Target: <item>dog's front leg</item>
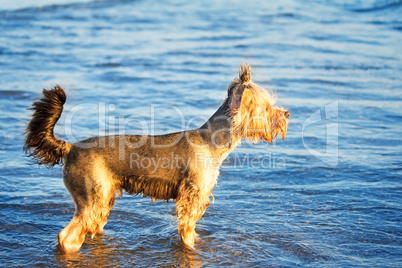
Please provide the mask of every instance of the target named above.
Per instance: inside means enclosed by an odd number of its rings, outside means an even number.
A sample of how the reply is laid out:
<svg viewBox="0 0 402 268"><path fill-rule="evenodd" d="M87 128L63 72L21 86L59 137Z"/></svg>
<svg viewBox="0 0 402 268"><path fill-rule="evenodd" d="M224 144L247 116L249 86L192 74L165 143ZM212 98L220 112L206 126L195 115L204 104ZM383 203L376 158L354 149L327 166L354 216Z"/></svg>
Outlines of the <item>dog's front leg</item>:
<svg viewBox="0 0 402 268"><path fill-rule="evenodd" d="M210 193L205 194L194 186L188 187L181 187L176 202L176 208L178 220L178 232L180 236L183 243L190 248L194 248L195 232L195 228L196 222L201 218L209 204L209 197Z"/></svg>

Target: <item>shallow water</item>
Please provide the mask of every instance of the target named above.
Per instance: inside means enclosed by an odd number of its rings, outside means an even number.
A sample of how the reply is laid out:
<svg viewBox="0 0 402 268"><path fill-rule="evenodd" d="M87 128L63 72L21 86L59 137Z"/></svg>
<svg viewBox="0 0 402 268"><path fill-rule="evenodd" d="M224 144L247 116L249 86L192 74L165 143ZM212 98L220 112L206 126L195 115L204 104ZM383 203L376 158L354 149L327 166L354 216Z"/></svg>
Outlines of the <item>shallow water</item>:
<svg viewBox="0 0 402 268"><path fill-rule="evenodd" d="M95 1L43 0L0 3L0 266L20 266L259 266L289 267L300 266L378 266L397 267L402 265L401 195L402 191L402 82L402 1L308 1L286 0L279 3L250 1L210 1L187 3L183 1ZM59 254L56 249L58 232L70 221L75 208L63 184L61 168L48 169L31 164L22 154L23 132L31 113L27 108L41 96L41 89L60 84L69 95L64 112L54 132L70 142L105 133L165 133L199 126L218 108L225 96L227 86L237 74L238 64L245 62L251 64L253 81L277 93L279 105L290 110L291 118L286 139L269 144L253 145L245 142L231 154L222 166L218 183L213 192L215 201L197 225L200 241L193 252L182 248L177 233L174 203L158 202L154 204L147 198L126 195L116 201L103 235L86 239L81 252L70 256ZM126 119L134 115L137 121Z"/></svg>

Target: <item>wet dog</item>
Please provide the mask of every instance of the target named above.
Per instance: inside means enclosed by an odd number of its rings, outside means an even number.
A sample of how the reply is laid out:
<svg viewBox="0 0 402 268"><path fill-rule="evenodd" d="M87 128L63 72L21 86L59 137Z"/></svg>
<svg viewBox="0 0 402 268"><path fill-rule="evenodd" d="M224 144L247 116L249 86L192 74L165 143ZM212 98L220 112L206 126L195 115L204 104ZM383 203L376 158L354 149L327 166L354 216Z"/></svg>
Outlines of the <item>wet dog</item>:
<svg viewBox="0 0 402 268"><path fill-rule="evenodd" d="M54 135L53 130L62 112L66 97L64 90L59 85L49 90L43 90L44 98L32 104L33 116L27 127L24 150L40 164L51 167L57 164L64 164L63 173L64 184L69 191L75 204L76 209L73 219L58 235L59 246L65 253L74 252L79 250L89 232L92 236L102 232L110 211L114 204L116 194L121 196L123 190L131 194L141 194L156 200L176 200L176 209L178 220L178 232L184 245L194 248L196 222L201 218L210 203L211 191L216 183L221 163L244 137L254 142L265 141L270 142L280 134L284 140L287 129L289 112L274 105L276 100L274 95L250 81L250 67L243 64L240 68L239 77L229 84L225 101L206 123L197 129L157 136L139 135L122 135L95 137L72 144L59 139Z"/></svg>

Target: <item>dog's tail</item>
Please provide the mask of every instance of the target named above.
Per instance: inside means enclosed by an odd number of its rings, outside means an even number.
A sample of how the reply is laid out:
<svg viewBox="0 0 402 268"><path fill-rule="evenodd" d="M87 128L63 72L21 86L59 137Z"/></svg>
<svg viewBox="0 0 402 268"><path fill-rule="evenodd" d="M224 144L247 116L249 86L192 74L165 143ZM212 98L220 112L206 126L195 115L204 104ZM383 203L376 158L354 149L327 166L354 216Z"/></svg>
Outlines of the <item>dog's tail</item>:
<svg viewBox="0 0 402 268"><path fill-rule="evenodd" d="M57 138L53 132L55 126L62 112L64 104L66 100L66 95L63 89L59 86L55 86L50 90L43 89L43 93L44 97L38 101L33 103L31 110L34 111L32 118L26 129L26 134L24 149L27 156L32 156L38 164L46 165L46 166L51 167L57 164L61 164L64 156L68 154L71 148L71 144Z"/></svg>

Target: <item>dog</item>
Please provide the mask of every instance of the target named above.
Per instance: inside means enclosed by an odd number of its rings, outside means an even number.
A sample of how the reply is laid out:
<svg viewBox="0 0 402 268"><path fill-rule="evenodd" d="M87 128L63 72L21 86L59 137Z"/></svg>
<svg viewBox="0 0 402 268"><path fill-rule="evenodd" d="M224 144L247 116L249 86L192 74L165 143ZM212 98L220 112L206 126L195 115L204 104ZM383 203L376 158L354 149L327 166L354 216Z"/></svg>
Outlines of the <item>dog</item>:
<svg viewBox="0 0 402 268"><path fill-rule="evenodd" d="M58 164L63 165L63 181L70 193L75 204L75 213L72 220L58 235L58 243L61 250L66 253L78 252L87 234L95 235L102 232L117 195L122 196L123 190L130 194L142 194L156 200L176 200L176 208L178 223L178 232L184 245L189 248L194 248L196 222L202 217L210 202L211 191L216 184L220 166L224 160L243 138L255 142L266 141L270 142L280 134L283 140L286 135L289 117L289 111L274 105L277 99L274 95L251 81L249 65L240 65L239 76L228 85L227 97L219 108L204 125L197 129L163 135L121 135L94 137L72 144L58 138L53 131L56 124L61 115L66 98L66 94L60 86L56 86L49 90L43 89L43 98L32 104L33 115L26 129L24 150L36 163L50 167ZM157 166L151 164L162 159L163 163Z"/></svg>

